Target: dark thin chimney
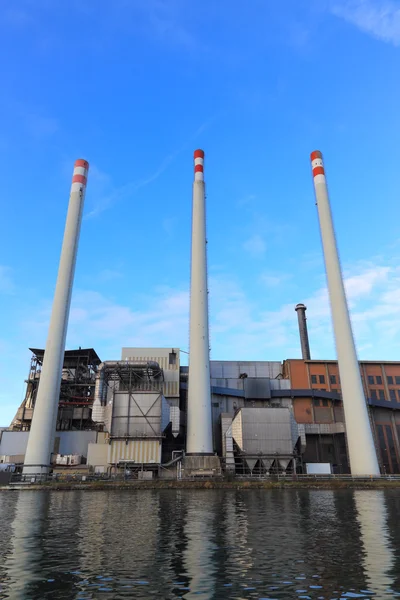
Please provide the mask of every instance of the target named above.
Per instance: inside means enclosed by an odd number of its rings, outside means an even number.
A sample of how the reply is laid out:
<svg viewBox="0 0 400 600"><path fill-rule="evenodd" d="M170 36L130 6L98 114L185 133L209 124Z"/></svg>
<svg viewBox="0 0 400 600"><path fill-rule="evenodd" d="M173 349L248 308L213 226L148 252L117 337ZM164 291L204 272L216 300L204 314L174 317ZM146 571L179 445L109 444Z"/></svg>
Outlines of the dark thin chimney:
<svg viewBox="0 0 400 600"><path fill-rule="evenodd" d="M299 330L301 346L302 356L303 360L311 360L310 348L309 343L308 333L306 319L306 313L307 307L303 304L296 304L295 311L297 312L298 318Z"/></svg>

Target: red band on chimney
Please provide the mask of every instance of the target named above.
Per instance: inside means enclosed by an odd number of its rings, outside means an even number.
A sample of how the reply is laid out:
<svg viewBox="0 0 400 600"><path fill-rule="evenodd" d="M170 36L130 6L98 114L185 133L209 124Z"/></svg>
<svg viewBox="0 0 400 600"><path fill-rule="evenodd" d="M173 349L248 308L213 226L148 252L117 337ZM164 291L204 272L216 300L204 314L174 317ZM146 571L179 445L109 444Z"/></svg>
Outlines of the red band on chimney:
<svg viewBox="0 0 400 600"><path fill-rule="evenodd" d="M81 183L85 185L86 185L87 181L87 179L85 176L77 174L78 175L73 175L72 182L73 183Z"/></svg>
<svg viewBox="0 0 400 600"><path fill-rule="evenodd" d="M204 170L203 165L197 164L199 165L195 165L194 170L196 172L204 172Z"/></svg>
<svg viewBox="0 0 400 600"><path fill-rule="evenodd" d="M315 177L317 175L325 175L325 172L323 167L322 166L318 166L313 169L313 176Z"/></svg>
<svg viewBox="0 0 400 600"><path fill-rule="evenodd" d="M75 161L75 167L84 167L86 169L90 168L88 162L82 159L79 159Z"/></svg>
<svg viewBox="0 0 400 600"><path fill-rule="evenodd" d="M203 158L204 160L204 155L205 155L203 150L199 149L198 149L194 151L194 158Z"/></svg>
<svg viewBox="0 0 400 600"><path fill-rule="evenodd" d="M318 151L313 151L310 156L312 161L316 159L322 159L322 154L321 152L317 150Z"/></svg>

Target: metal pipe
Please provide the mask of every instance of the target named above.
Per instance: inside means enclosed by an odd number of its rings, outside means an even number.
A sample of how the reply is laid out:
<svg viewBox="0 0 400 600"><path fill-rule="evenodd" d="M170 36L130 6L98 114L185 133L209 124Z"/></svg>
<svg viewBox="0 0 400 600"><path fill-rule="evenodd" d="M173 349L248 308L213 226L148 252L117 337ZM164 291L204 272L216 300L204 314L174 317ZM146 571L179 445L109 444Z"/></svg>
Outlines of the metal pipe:
<svg viewBox="0 0 400 600"><path fill-rule="evenodd" d="M361 378L344 287L334 229L321 151L314 151L311 155L311 161L315 191L327 278L341 383L351 470L352 475L379 475L379 469Z"/></svg>
<svg viewBox="0 0 400 600"><path fill-rule="evenodd" d="M23 473L27 474L48 471L54 440L57 417L62 371L68 322L78 246L89 165L87 161L79 159L75 162L63 242L48 334L36 401L25 457Z"/></svg>
<svg viewBox="0 0 400 600"><path fill-rule="evenodd" d="M204 173L204 150L195 150L194 155L194 171L192 223L191 274L190 316L189 374L187 417L187 437L186 444L187 454L198 455L213 454L210 375L209 354L208 300L207 277L206 238L205 194Z"/></svg>
<svg viewBox="0 0 400 600"><path fill-rule="evenodd" d="M305 360L311 360L310 348L308 334L306 314L307 307L303 304L296 304L295 311L297 312L299 328L300 342L301 342L302 358Z"/></svg>

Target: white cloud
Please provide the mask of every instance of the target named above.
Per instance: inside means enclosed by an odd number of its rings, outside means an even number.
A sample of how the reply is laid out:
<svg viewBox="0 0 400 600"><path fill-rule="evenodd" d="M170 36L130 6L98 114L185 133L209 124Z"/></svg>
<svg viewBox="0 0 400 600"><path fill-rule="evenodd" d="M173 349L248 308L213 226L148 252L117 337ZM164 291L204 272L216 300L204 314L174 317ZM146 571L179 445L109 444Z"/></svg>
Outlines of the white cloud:
<svg viewBox="0 0 400 600"><path fill-rule="evenodd" d="M333 0L330 5L330 9L333 14L351 23L361 30L377 38L396 46L400 45L400 5L392 0Z"/></svg>
<svg viewBox="0 0 400 600"><path fill-rule="evenodd" d="M243 243L244 250L253 256L256 257L262 256L265 252L266 246L264 239L258 234L254 234Z"/></svg>

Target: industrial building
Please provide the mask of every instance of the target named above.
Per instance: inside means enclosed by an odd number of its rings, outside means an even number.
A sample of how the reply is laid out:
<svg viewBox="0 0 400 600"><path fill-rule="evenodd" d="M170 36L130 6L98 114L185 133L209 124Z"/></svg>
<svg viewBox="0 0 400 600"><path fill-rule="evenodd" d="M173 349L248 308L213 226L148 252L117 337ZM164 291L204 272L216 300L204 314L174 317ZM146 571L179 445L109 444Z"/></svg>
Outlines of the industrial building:
<svg viewBox="0 0 400 600"><path fill-rule="evenodd" d="M304 425L307 439L306 460L311 458L317 462L334 462L342 465L345 458L345 433L346 429L343 408L341 381L337 361L329 361L294 359L288 359L283 362L283 376L290 380L294 394L299 390L311 392L309 397L298 398L294 403L294 413L296 421ZM359 367L367 409L372 427L374 442L377 451L381 472L386 473L399 473L400 455L400 362L390 362L360 361Z"/></svg>
<svg viewBox="0 0 400 600"><path fill-rule="evenodd" d="M192 199L192 222L189 367L181 366L179 348L122 348L120 360L110 356L102 362L93 349L64 350L89 164L81 158L75 162L66 224L47 342L45 350L34 350L24 400L8 430L0 434L0 463L23 465L24 477L63 471L104 474L128 473L139 478L215 476L224 472L239 476L324 472L371 476L399 471L400 457L397 404L400 399L400 363L358 363L341 272L321 151L311 153L312 173L322 239L338 361L312 361L307 329L305 304L296 305L303 359L279 361L209 361L209 346L206 212L203 149L194 151L194 175Z"/></svg>
<svg viewBox="0 0 400 600"><path fill-rule="evenodd" d="M53 453L54 469L61 471L71 466L76 472L112 473L129 466L133 470L150 471L152 476L176 476L177 464L185 448L189 367L180 365L180 352L178 348L122 348L120 360L101 362L94 349L66 350L60 388L59 405ZM221 459L221 469L241 475L306 472L306 465L312 463L330 464L333 473L349 473L349 469L340 375L336 361L288 359L281 361L210 361L211 407L213 450ZM372 425L374 440L382 473L399 473L400 460L400 363L361 361L360 370ZM9 428L0 432L0 461L23 464L44 351L34 349L24 400ZM171 466L161 467L175 461Z"/></svg>

